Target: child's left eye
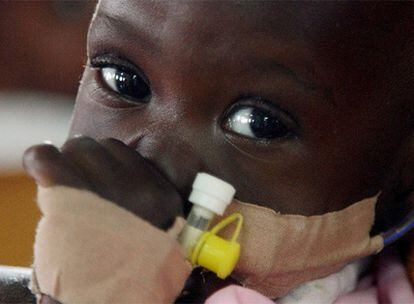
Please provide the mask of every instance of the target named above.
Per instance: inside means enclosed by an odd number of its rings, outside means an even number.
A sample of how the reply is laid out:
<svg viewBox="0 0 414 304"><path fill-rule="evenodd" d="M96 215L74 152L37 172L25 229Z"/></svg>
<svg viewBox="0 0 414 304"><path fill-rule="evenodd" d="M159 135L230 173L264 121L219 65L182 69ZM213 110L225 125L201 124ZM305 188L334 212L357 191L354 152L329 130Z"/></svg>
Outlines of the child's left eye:
<svg viewBox="0 0 414 304"><path fill-rule="evenodd" d="M229 112L224 121L223 127L231 132L236 133L245 137L257 139L272 139L288 137L291 133L287 126L280 120L265 110L252 106L246 105L242 105L236 107Z"/></svg>

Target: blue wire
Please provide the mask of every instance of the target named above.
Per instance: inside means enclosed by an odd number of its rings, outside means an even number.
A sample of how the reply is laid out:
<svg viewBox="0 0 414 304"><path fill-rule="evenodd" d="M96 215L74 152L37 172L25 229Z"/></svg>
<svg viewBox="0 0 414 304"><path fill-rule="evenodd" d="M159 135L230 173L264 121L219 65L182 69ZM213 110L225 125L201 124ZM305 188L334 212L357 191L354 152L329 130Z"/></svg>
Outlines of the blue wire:
<svg viewBox="0 0 414 304"><path fill-rule="evenodd" d="M414 214L411 213L403 220L401 224L394 228L392 228L386 232L380 235L382 235L384 239L384 246L387 246L393 243L400 238L410 231L410 230L414 228Z"/></svg>

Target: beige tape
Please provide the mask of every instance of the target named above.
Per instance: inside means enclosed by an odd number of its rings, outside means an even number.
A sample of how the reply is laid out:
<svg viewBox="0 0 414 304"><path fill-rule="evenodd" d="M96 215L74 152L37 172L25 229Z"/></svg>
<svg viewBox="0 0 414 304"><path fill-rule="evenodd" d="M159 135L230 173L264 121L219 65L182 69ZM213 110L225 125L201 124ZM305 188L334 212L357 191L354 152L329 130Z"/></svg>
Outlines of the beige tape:
<svg viewBox="0 0 414 304"><path fill-rule="evenodd" d="M239 211L244 217L244 222L240 237L241 249L241 257L233 276L246 286L254 289L273 299L284 295L293 288L304 282L318 278L324 277L339 270L350 262L377 252L383 248L383 239L379 236L370 238L370 232L375 216L375 206L377 197L373 197L354 204L343 210L318 216L282 215L270 209L256 205L234 201L226 211L226 215ZM234 228L230 226L223 234L229 238L232 234Z"/></svg>
<svg viewBox="0 0 414 304"><path fill-rule="evenodd" d="M154 227L127 211L89 192L63 187L39 188L38 202L44 216L39 223L35 246L35 263L36 277L40 291L66 303L172 303L180 292L191 270L174 238L182 228L184 219L178 220L168 234ZM384 242L380 236L370 237L370 231L374 221L376 196L354 204L343 210L318 216L282 215L270 209L250 204L234 201L226 211L227 215L236 212L243 213L244 223L240 238L242 252L234 276L244 285L263 293L268 297L275 298L282 296L301 283L323 277L338 271L348 263L381 250ZM233 231L233 226L223 233L229 237Z"/></svg>
<svg viewBox="0 0 414 304"><path fill-rule="evenodd" d="M174 237L158 229L124 209L90 192L60 186L48 188L39 188L38 201L43 217L39 223L34 248L34 264L36 283L42 294L47 294L63 303L172 303L181 291L191 270ZM183 220L177 220L170 233L175 236L183 227Z"/></svg>

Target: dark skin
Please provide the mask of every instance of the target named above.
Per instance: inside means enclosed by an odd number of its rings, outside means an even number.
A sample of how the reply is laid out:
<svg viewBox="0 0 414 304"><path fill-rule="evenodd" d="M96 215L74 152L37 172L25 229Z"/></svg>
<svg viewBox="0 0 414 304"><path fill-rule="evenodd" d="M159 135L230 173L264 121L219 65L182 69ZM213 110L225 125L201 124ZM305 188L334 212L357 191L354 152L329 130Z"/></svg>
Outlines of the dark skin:
<svg viewBox="0 0 414 304"><path fill-rule="evenodd" d="M405 211L412 199L414 151L412 147L414 112L413 106L414 86L412 3L388 4L363 3L217 2L145 2L104 0L100 4L88 36L88 61L78 95L71 132L84 136L70 139L60 150L48 144L33 147L25 154L25 166L28 173L42 186L65 185L91 190L129 210L162 229L168 228L174 218L186 211L186 200L196 173L203 170L234 184L239 200L260 204L284 213L313 215L341 209L361 199L383 191L378 207L377 226L381 228L388 223L384 215L397 206ZM186 300L200 302L215 290L232 282L220 282L208 274L205 283L199 274L194 274L188 282ZM135 78L135 90L120 86L111 75ZM251 124L242 119L247 116L263 123ZM45 296L43 304L53 300Z"/></svg>

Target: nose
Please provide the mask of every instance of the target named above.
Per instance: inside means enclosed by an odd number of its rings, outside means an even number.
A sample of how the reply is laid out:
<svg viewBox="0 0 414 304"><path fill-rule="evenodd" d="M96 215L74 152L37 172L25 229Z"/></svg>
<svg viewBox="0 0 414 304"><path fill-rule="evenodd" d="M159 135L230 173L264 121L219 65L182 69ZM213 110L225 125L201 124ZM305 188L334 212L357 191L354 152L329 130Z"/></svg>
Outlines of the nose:
<svg viewBox="0 0 414 304"><path fill-rule="evenodd" d="M157 131L153 130L139 137L135 142L127 143L145 158L163 174L177 189L184 198L187 198L191 190L192 183L197 173L203 170L204 167L199 154L195 150L193 143L189 142L189 139L180 138L177 134L171 134L175 131L166 132L162 130Z"/></svg>

